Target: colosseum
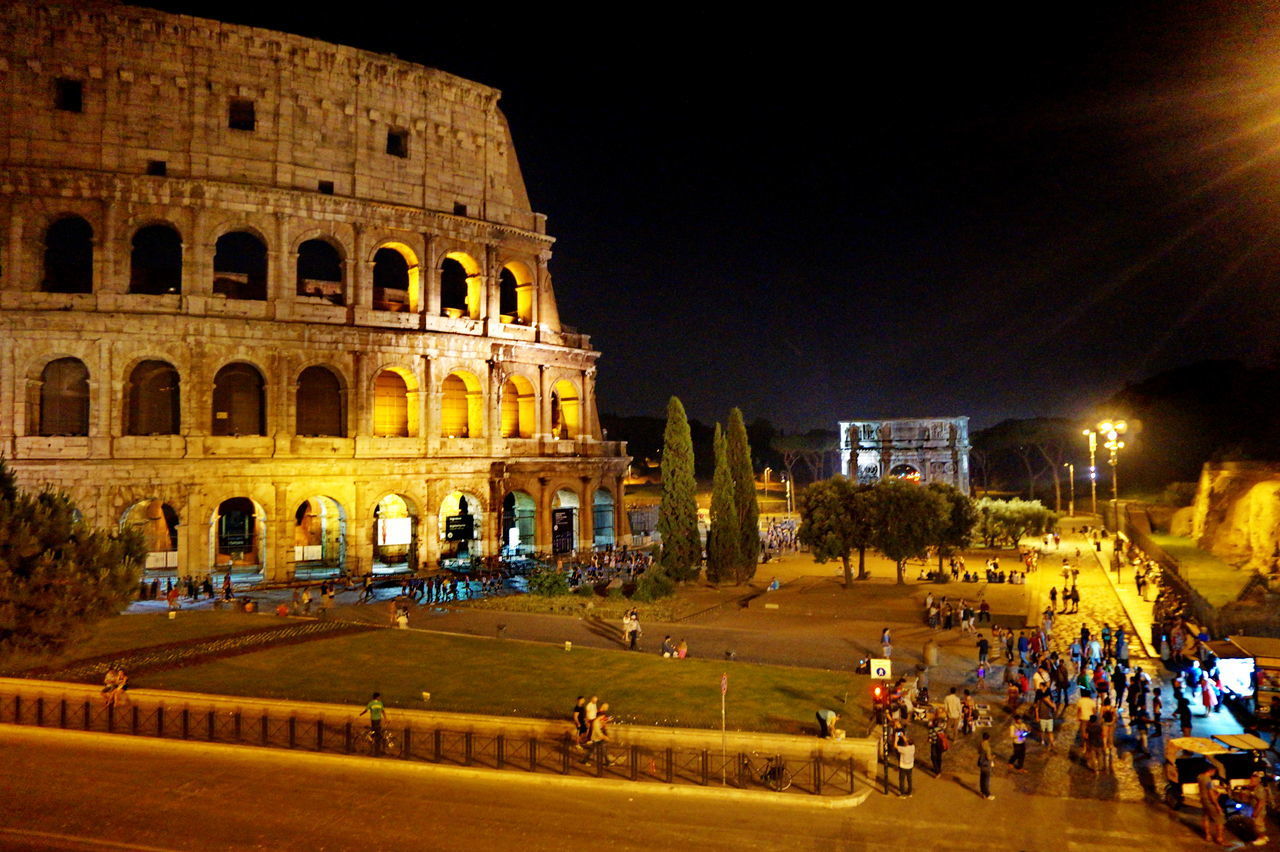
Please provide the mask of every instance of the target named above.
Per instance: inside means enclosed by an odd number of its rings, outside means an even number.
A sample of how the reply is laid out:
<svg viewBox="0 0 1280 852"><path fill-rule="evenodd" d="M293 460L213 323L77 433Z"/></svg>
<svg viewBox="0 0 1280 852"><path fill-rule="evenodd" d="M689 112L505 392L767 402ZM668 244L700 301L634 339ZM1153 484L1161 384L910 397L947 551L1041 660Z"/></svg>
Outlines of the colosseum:
<svg viewBox="0 0 1280 852"><path fill-rule="evenodd" d="M572 552L628 542L621 483L628 461L622 443L603 441L594 395L597 358L587 336L561 324L548 268L553 240L530 204L496 89L394 58L281 33L120 5L17 1L0 5L0 215L0 452L25 486L64 489L97 525L136 527L147 540L149 572L267 579L408 571L498 553Z"/></svg>

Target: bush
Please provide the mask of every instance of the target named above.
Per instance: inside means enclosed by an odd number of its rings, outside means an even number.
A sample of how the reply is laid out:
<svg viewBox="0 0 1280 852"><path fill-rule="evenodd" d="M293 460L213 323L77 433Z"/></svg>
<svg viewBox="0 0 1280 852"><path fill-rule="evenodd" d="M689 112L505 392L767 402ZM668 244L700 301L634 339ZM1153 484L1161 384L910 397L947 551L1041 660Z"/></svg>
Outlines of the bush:
<svg viewBox="0 0 1280 852"><path fill-rule="evenodd" d="M650 603L662 598L671 596L675 591L675 582L662 570L656 566L645 571L637 581L633 599L645 603Z"/></svg>
<svg viewBox="0 0 1280 852"><path fill-rule="evenodd" d="M573 594L584 597L591 597L594 593L594 589L592 585L584 583L573 589Z"/></svg>
<svg viewBox="0 0 1280 852"><path fill-rule="evenodd" d="M542 596L549 597L568 594L570 590L567 575L558 569L552 568L539 568L531 572L528 578L528 589L530 593Z"/></svg>

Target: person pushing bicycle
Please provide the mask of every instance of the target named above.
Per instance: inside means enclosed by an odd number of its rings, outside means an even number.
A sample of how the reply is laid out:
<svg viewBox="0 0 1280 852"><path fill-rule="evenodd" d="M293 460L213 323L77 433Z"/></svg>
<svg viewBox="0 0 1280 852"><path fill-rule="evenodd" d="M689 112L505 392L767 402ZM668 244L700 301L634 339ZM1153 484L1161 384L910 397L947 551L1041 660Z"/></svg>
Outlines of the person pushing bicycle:
<svg viewBox="0 0 1280 852"><path fill-rule="evenodd" d="M381 753L383 742L382 722L387 716L385 706L381 700L379 692L374 692L371 699L358 715L362 716L368 713L370 717L370 726L374 734L375 746L375 755Z"/></svg>

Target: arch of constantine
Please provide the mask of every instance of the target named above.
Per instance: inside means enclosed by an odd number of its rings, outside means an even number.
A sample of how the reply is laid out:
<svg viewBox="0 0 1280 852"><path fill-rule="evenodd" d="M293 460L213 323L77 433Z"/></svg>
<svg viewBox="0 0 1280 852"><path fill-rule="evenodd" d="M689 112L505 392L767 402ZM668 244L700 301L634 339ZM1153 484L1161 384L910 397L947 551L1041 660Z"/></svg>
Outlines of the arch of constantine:
<svg viewBox="0 0 1280 852"><path fill-rule="evenodd" d="M887 477L897 477L922 482L945 482L969 494L969 440L968 417L943 417L939 418L904 418L856 421L840 421L841 470L844 475L861 483L872 483Z"/></svg>
<svg viewBox="0 0 1280 852"><path fill-rule="evenodd" d="M0 7L0 448L22 484L64 489L97 525L130 525L144 531L152 570L196 575L229 569L279 580L299 572L404 570L452 557L553 550L552 515L573 521L555 549L586 549L628 541L621 483L628 461L623 443L603 441L594 398L597 358L588 337L561 325L548 268L553 240L530 205L497 90L402 60L285 34L135 8L17 1Z"/></svg>

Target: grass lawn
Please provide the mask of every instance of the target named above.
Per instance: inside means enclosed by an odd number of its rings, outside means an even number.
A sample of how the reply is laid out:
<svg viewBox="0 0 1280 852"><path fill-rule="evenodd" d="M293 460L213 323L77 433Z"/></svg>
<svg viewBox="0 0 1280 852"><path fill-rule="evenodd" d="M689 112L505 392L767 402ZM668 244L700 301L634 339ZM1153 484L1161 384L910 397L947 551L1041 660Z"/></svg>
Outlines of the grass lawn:
<svg viewBox="0 0 1280 852"><path fill-rule="evenodd" d="M1219 607L1236 599L1252 576L1251 572L1235 568L1213 554L1197 548L1191 538L1153 532L1152 539L1181 564L1183 576L1212 606Z"/></svg>
<svg viewBox="0 0 1280 852"><path fill-rule="evenodd" d="M720 723L720 673L729 673L727 726L735 730L801 733L808 729L817 709L829 706L839 711L847 689L851 701L866 704L866 678L841 672L700 660L671 661L657 655L577 648L570 652L541 644L390 630L287 646L203 665L139 676L133 682L142 687L363 705L372 691L379 690L390 707L548 718L567 718L577 694L600 695L618 719L627 723L681 727L716 728ZM429 706L420 699L423 691L432 693ZM864 709L852 711L858 719L866 718Z"/></svg>
<svg viewBox="0 0 1280 852"><path fill-rule="evenodd" d="M99 622L86 636L55 657L34 658L23 655L4 660L0 670L6 673L16 672L39 666L59 666L71 662L138 648L227 634L274 625L274 621L237 612L181 612L171 621L165 613L114 616Z"/></svg>

